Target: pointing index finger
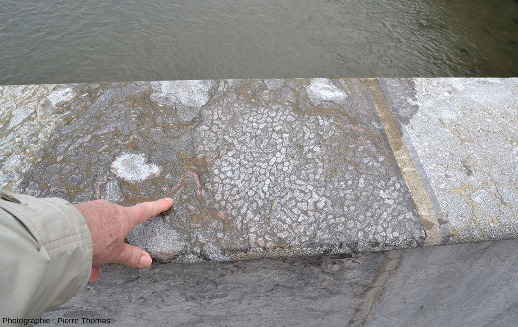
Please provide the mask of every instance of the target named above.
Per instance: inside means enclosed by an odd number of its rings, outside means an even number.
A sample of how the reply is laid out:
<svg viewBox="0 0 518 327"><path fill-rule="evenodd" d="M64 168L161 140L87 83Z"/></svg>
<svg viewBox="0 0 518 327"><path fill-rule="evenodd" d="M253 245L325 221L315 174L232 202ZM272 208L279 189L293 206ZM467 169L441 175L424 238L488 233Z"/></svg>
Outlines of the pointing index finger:
<svg viewBox="0 0 518 327"><path fill-rule="evenodd" d="M174 201L170 198L166 198L155 201L144 202L128 208L129 210L130 230L135 226L140 223L169 209Z"/></svg>

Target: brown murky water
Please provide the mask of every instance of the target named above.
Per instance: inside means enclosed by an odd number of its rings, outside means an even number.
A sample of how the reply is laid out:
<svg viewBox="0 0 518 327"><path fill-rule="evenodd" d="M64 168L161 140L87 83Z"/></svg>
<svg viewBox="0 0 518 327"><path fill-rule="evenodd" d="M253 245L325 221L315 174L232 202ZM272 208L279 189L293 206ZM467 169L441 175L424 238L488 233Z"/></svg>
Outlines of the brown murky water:
<svg viewBox="0 0 518 327"><path fill-rule="evenodd" d="M514 0L359 0L329 0L325 1L303 0L265 0L259 1L215 0L81 1L22 1L0 0L0 84L54 83L134 80L306 77L366 77L383 76L396 77L425 76L518 76L518 1Z"/></svg>

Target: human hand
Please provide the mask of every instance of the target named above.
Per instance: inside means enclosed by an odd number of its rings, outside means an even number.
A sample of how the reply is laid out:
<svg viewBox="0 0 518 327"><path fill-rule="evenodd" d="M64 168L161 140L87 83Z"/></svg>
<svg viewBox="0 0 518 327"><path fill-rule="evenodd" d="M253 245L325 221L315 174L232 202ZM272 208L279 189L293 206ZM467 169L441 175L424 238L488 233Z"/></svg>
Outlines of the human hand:
<svg viewBox="0 0 518 327"><path fill-rule="evenodd" d="M148 253L137 247L124 242L126 235L138 224L160 213L165 211L171 207L173 200L169 198L166 198L151 202L144 202L131 207L125 207L114 204L104 200L98 200L85 202L74 205L84 217L89 228L92 239L93 249L92 269L89 282L94 282L98 279L99 273L98 266L108 263L119 263L133 267L141 268L150 266L152 261Z"/></svg>

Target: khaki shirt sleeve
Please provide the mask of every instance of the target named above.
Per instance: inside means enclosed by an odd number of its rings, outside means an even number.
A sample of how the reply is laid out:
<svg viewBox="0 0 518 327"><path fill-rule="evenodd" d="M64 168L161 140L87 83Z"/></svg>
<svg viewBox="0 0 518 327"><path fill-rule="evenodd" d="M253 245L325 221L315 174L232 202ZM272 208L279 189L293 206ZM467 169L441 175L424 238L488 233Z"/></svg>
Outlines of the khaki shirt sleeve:
<svg viewBox="0 0 518 327"><path fill-rule="evenodd" d="M0 318L36 318L46 311L58 307L73 297L86 285L91 271L92 259L92 244L90 232L84 218L74 206L65 200L54 198L35 198L30 196L14 194L0 189L0 207ZM9 200L10 196L17 200Z"/></svg>

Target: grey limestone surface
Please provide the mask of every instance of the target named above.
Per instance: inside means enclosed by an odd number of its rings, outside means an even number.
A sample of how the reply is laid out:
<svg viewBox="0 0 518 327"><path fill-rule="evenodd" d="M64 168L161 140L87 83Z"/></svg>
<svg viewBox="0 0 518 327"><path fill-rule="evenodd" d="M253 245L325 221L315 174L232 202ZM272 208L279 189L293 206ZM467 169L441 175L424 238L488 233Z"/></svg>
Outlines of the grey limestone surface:
<svg viewBox="0 0 518 327"><path fill-rule="evenodd" d="M398 120L408 147L415 150L414 162L418 162L423 168L422 177L426 182L432 202L436 203L436 210L440 217L448 223L451 243L471 242L489 240L514 238L518 237L518 79L475 79L461 78L429 79L415 78L413 82L413 92L400 86L409 80L384 79L386 95Z"/></svg>
<svg viewBox="0 0 518 327"><path fill-rule="evenodd" d="M502 327L516 326L518 322L518 250L518 240L507 240L478 243L419 248L407 251L403 257L394 280L386 286L384 292L365 325L366 327L391 326L480 326Z"/></svg>
<svg viewBox="0 0 518 327"><path fill-rule="evenodd" d="M0 187L41 197L55 196L78 202L102 198L123 205L164 197L173 197L173 209L138 226L128 236L128 241L145 249L158 260L167 261L228 260L274 256L380 250L421 245L425 239L417 214L376 112L367 104L361 82L355 79L294 79L278 80L173 81L91 84L12 86L0 87L1 126L0 153Z"/></svg>
<svg viewBox="0 0 518 327"><path fill-rule="evenodd" d="M117 265L102 266L100 281L89 285L73 299L53 312L45 313L42 317L51 319L54 326L58 318L73 318L110 319L110 326L141 326L145 325L178 326L345 326L355 313L356 301L370 283L383 259L382 252L365 256L354 256L350 258L343 255L315 257L242 261L231 263L218 262L154 264L148 269L134 269Z"/></svg>
<svg viewBox="0 0 518 327"><path fill-rule="evenodd" d="M352 326L449 326L492 327L515 326L518 319L518 248L517 239L470 244L451 245L351 255L339 255L230 262L218 262L153 264L149 269L135 269L117 265L102 266L99 282L88 285L74 298L54 311L45 313L42 317L52 319L50 325L56 325L58 318L110 319L110 326L164 325L169 326ZM381 296L369 302L366 296L374 288L381 288ZM396 252L402 258L387 268L387 259ZM388 268L392 275L387 279L379 278Z"/></svg>

